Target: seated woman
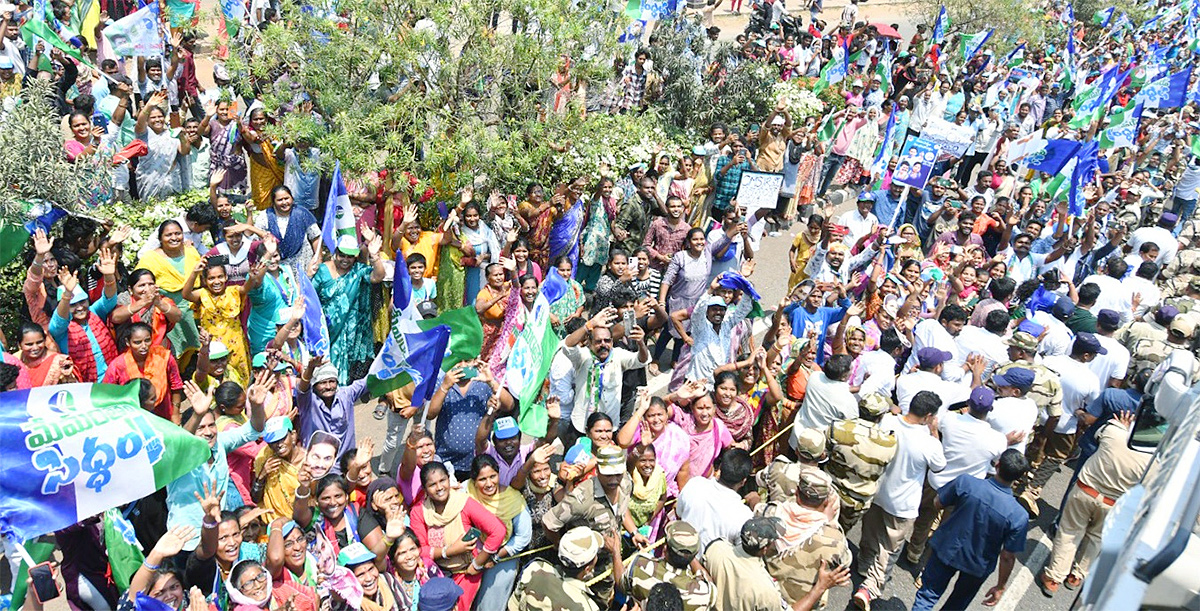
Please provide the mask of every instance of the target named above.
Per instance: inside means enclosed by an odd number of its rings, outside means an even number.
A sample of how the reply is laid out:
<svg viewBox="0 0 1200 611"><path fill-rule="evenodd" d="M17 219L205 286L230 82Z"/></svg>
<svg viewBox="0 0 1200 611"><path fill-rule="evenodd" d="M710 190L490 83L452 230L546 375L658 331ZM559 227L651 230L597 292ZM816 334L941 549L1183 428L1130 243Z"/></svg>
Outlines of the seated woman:
<svg viewBox="0 0 1200 611"><path fill-rule="evenodd" d="M130 326L127 349L110 364L103 379L104 384L124 384L134 379L146 379L152 382L157 393L154 414L178 424L182 421L179 406L182 400L183 381L180 375L178 366L173 355L163 346L153 344L153 332L149 324L138 322Z"/></svg>
<svg viewBox="0 0 1200 611"><path fill-rule="evenodd" d="M458 611L470 611L481 582L481 574L494 555L499 552L506 538L506 531L503 522L464 492L451 488L448 469L442 463L432 462L421 468L421 481L425 496L422 503L413 507L411 515L411 525L421 543L421 556L427 565L437 564L464 592L457 604Z"/></svg>

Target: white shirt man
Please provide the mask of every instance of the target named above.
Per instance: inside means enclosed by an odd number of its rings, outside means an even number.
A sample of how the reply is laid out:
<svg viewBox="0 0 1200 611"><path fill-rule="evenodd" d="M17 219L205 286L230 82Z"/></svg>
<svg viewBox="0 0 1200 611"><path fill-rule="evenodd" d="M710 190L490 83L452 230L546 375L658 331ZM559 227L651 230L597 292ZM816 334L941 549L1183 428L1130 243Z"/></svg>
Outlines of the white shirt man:
<svg viewBox="0 0 1200 611"><path fill-rule="evenodd" d="M725 539L735 544L740 543L740 531L744 523L753 516L753 511L747 507L738 493L712 478L698 477L690 479L678 496L677 511L679 518L694 526L699 534L701 550L705 548L709 543L718 538Z"/></svg>
<svg viewBox="0 0 1200 611"><path fill-rule="evenodd" d="M878 224L878 220L874 214L870 211L870 207L863 206L867 209L865 216L862 212L862 207L857 207L844 213L837 219L836 224L847 227L849 231L846 235L844 240L847 245L853 246L859 239L875 230Z"/></svg>
<svg viewBox="0 0 1200 611"><path fill-rule="evenodd" d="M896 385L896 359L890 354L881 350L873 350L859 355L855 360L852 366L849 382L850 387L859 389L854 395L860 400L872 394L878 394L890 398Z"/></svg>
<svg viewBox="0 0 1200 611"><path fill-rule="evenodd" d="M622 383L622 375L626 370L644 367L649 361L649 354L643 344L638 353L620 348L612 347L610 330L600 327L592 330L591 346L565 345L560 350L575 368L574 379L574 405L571 411L571 421L576 430L582 433L586 431L586 420L593 413L598 411L606 413L612 420L615 426L619 426ZM564 341L570 342L574 333ZM606 340L608 345L597 343Z"/></svg>
<svg viewBox="0 0 1200 611"><path fill-rule="evenodd" d="M1007 436L1011 433L1020 433L1025 436L1011 444L1012 448L1024 452L1038 418L1038 406L1027 394L1035 381L1035 371L1018 367L1014 367L991 379L998 388L999 396L993 403L993 409L987 414L987 422L996 431Z"/></svg>
<svg viewBox="0 0 1200 611"><path fill-rule="evenodd" d="M1099 397L1102 388L1096 374L1089 368L1089 364L1066 355L1048 357L1043 360L1043 365L1059 375L1063 393L1063 414L1055 428L1055 432L1063 434L1072 434L1076 432L1077 422L1075 415L1076 410L1084 409ZM1091 353L1098 355L1106 351L1093 335L1088 333L1080 333L1071 352L1078 356L1082 355L1081 350L1086 350Z"/></svg>
<svg viewBox="0 0 1200 611"><path fill-rule="evenodd" d="M1114 380L1119 381L1125 379L1128 373L1128 367L1132 354L1118 341L1109 335L1120 327L1120 318L1117 312L1110 310L1100 310L1097 316L1097 332L1095 337L1106 350L1107 354L1098 354L1088 365L1099 381L1102 389L1111 385Z"/></svg>
<svg viewBox="0 0 1200 611"><path fill-rule="evenodd" d="M1155 261L1160 268L1173 261L1178 250L1178 241L1169 229L1159 226L1138 228L1130 234L1128 245L1131 252L1137 253L1144 242L1152 242L1159 246L1159 254ZM1175 216L1167 211L1163 216L1170 214ZM1196 199L1194 194L1191 199Z"/></svg>
<svg viewBox="0 0 1200 611"><path fill-rule="evenodd" d="M940 320L930 319L924 319L913 328L913 347L912 352L905 366L906 371L917 365L919 352L925 348L934 348L951 354L950 361L961 361L965 356L960 357L959 348L954 336ZM942 370L941 375L944 379L951 381L960 380L963 376L963 368L947 367ZM960 322L948 323L957 326L960 330L965 324L965 319Z"/></svg>
<svg viewBox="0 0 1200 611"><path fill-rule="evenodd" d="M849 389L849 385L845 380L849 375L850 361L847 355L835 355L826 361L824 371L816 373L810 377L804 401L795 416L795 425L792 430L791 442L794 448L796 441L795 432L806 428L826 429L836 421L858 418L858 401Z"/></svg>
<svg viewBox="0 0 1200 611"><path fill-rule="evenodd" d="M994 392L984 386L973 390L968 401L969 413L946 412L938 419L946 465L941 471L928 474L928 482L934 489L938 489L961 475L965 474L982 479L986 477L992 464L1008 447L1008 441L1005 435L994 430L985 419L994 404Z"/></svg>
<svg viewBox="0 0 1200 611"><path fill-rule="evenodd" d="M916 519L920 504L924 479L927 472L938 472L945 468L946 462L941 443L933 437L927 425L910 423L903 417L888 413L880 420L880 429L893 431L897 441L897 451L880 480L879 488L873 502L889 514L902 519Z"/></svg>
<svg viewBox="0 0 1200 611"><path fill-rule="evenodd" d="M1132 293L1128 287L1120 279L1112 277L1106 274L1091 274L1079 286L1090 283L1094 283L1100 288L1100 292L1092 311L1097 312L1103 309L1109 309L1117 312L1121 315L1123 324L1132 319L1132 314L1129 310Z"/></svg>
<svg viewBox="0 0 1200 611"><path fill-rule="evenodd" d="M953 366L962 366L965 362L965 358L971 354L979 354L984 358L985 362L983 377L987 379L996 368L1009 362L1008 349L1003 337L989 331L982 327L965 326L955 339L959 349L958 353L962 360L954 362Z"/></svg>

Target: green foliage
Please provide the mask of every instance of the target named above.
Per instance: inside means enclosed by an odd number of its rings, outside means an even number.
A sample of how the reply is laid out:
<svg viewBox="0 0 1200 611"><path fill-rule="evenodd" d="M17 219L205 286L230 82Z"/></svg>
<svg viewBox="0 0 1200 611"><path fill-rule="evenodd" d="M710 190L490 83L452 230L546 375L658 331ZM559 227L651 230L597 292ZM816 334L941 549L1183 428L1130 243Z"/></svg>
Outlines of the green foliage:
<svg viewBox="0 0 1200 611"><path fill-rule="evenodd" d="M988 46L1002 53L1006 52L1020 40L1027 41L1030 49L1049 38L1061 38L1059 23L1046 15L1040 4L1019 0L917 0L914 8L916 13L926 15L926 22L932 27L941 6L945 5L951 21L950 35L957 33L971 34L991 28L996 29ZM961 65L961 58L957 44L952 35L947 37L947 42L952 43L943 50L943 57ZM1077 17L1081 16L1076 5Z"/></svg>
<svg viewBox="0 0 1200 611"><path fill-rule="evenodd" d="M96 184L108 176L100 161L100 154L85 158L76 163L66 161L62 132L57 111L49 101L52 97L48 81L34 80L21 93L20 100L4 119L4 127L0 132L0 184L5 186L0 192L0 217L21 222L26 220L26 202L37 200L49 201L69 211L84 210Z"/></svg>
<svg viewBox="0 0 1200 611"><path fill-rule="evenodd" d="M90 214L101 219L111 220L114 226L128 225L133 230L124 244L123 257L128 264L134 262L143 245L155 234L160 223L170 218L175 218L194 204L208 201L208 190L193 190L161 199L144 202L115 202L92 210Z"/></svg>
<svg viewBox="0 0 1200 611"><path fill-rule="evenodd" d="M24 298L22 289L26 272L22 257L17 257L0 268L0 327L8 341L4 347L11 350L15 348L19 326L24 318L21 314L21 309L24 304Z"/></svg>

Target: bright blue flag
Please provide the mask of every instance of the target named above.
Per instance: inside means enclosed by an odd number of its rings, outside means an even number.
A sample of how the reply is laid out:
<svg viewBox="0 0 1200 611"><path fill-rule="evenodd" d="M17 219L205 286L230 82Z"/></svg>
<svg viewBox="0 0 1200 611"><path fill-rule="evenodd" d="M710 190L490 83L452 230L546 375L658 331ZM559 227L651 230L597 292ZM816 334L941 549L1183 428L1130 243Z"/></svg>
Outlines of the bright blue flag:
<svg viewBox="0 0 1200 611"><path fill-rule="evenodd" d="M1069 1L1066 8L1060 17L1061 21L1066 24L1072 24L1075 20L1073 8L1073 4Z"/></svg>
<svg viewBox="0 0 1200 611"><path fill-rule="evenodd" d="M1076 164L1070 178L1069 203L1069 214L1075 217L1082 217L1084 212L1085 198L1083 194L1083 188L1092 181L1098 166L1098 154L1099 144L1093 140L1082 145L1076 157Z"/></svg>
<svg viewBox="0 0 1200 611"><path fill-rule="evenodd" d="M1098 24L1103 28L1107 28L1115 12L1115 7L1109 7L1097 12L1093 15L1092 22Z"/></svg>
<svg viewBox="0 0 1200 611"><path fill-rule="evenodd" d="M322 226L322 241L326 249L332 254L336 249L338 240L343 236L356 236L355 220L351 207L349 195L340 171L340 161L336 161L328 196Z"/></svg>
<svg viewBox="0 0 1200 611"><path fill-rule="evenodd" d="M1134 98L1143 102L1146 108L1169 109L1183 106L1187 98L1189 81L1191 76L1191 66L1176 73L1161 77L1149 83Z"/></svg>
<svg viewBox="0 0 1200 611"><path fill-rule="evenodd" d="M174 607L160 601L149 596L142 592L138 592L134 600L134 607L135 611L175 611Z"/></svg>
<svg viewBox="0 0 1200 611"><path fill-rule="evenodd" d="M367 378L367 387L372 396L378 397L411 383L415 384L412 401L414 406L423 405L432 395L438 384L438 375L450 341L451 328L446 325L439 325L428 330L411 332L395 327L389 333L378 355L370 367Z"/></svg>
<svg viewBox="0 0 1200 611"><path fill-rule="evenodd" d="M940 9L934 25L931 37L935 44L941 44L945 37L949 24L949 18L944 4Z"/></svg>
<svg viewBox="0 0 1200 611"><path fill-rule="evenodd" d="M310 279L298 263L295 268L295 274L299 288L304 300L304 312L301 320L305 345L313 356L327 356L330 345L330 340L327 322L317 293Z"/></svg>
<svg viewBox="0 0 1200 611"><path fill-rule="evenodd" d="M24 227L31 235L35 234L38 229L48 233L56 222L67 216L67 212L60 208L44 202L34 205L28 212L29 216L37 215L34 219L25 223Z"/></svg>
<svg viewBox="0 0 1200 611"><path fill-rule="evenodd" d="M1033 294L1026 302L1026 308L1029 312L1042 311L1050 312L1058 299L1058 294L1051 291L1046 290L1044 286L1039 285Z"/></svg>
<svg viewBox="0 0 1200 611"><path fill-rule="evenodd" d="M1143 23L1141 27L1137 30L1140 32L1144 32L1152 30L1157 28L1157 23L1160 19L1160 15L1157 15Z"/></svg>
<svg viewBox="0 0 1200 611"><path fill-rule="evenodd" d="M1066 53L1067 57L1065 66L1068 76L1072 83L1077 82L1076 75L1076 70L1077 66L1076 59L1076 53L1074 33L1074 27L1072 24L1068 31L1066 46Z"/></svg>
<svg viewBox="0 0 1200 611"><path fill-rule="evenodd" d="M394 307L397 312L402 312L408 309L410 305L412 294L412 287L411 278L407 269L406 259L402 252L397 251L394 264L393 285L393 294L392 299Z"/></svg>
<svg viewBox="0 0 1200 611"><path fill-rule="evenodd" d="M762 297L754 288L750 281L739 273L730 271L725 271L718 278L718 284L727 289L740 291L748 295L755 301L761 301Z"/></svg>
<svg viewBox="0 0 1200 611"><path fill-rule="evenodd" d="M1058 174L1069 160L1073 158L1082 146L1080 142L1064 139L1042 140L1043 146L1038 150L1033 151L1024 158L1024 165L1030 169L1040 171L1052 175Z"/></svg>
<svg viewBox="0 0 1200 611"><path fill-rule="evenodd" d="M1027 44L1023 42L1008 53L1004 59L1004 65L1008 66L1012 66L1014 61L1023 58L1025 48Z"/></svg>
<svg viewBox="0 0 1200 611"><path fill-rule="evenodd" d="M1126 27L1130 27L1131 23L1130 19L1126 13L1122 12L1113 25L1114 32L1122 32Z"/></svg>

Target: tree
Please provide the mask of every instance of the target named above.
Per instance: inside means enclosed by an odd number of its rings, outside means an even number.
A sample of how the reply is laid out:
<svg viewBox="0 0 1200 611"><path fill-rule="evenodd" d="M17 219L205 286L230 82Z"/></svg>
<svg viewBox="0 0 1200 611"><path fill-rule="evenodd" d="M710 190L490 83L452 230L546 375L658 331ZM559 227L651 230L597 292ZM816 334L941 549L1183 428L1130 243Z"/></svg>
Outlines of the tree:
<svg viewBox="0 0 1200 611"><path fill-rule="evenodd" d="M280 120L267 134L290 141L303 137L319 147L328 166L337 158L348 175L385 169L409 171L443 196L472 181L472 172L486 173L489 184L510 190L529 179L559 179L563 162L552 162L575 136L585 132L593 117L581 118L583 91L576 92L569 112L559 114L549 111L556 88L550 77L567 61L572 84L603 83L611 74L610 62L617 52L617 33L624 30L626 18L598 3L575 3L570 0L494 0L484 4L467 0L399 2L395 0L341 0L335 17L311 7L286 8L282 25L271 26L229 65L242 76L239 85L252 88Z"/></svg>

